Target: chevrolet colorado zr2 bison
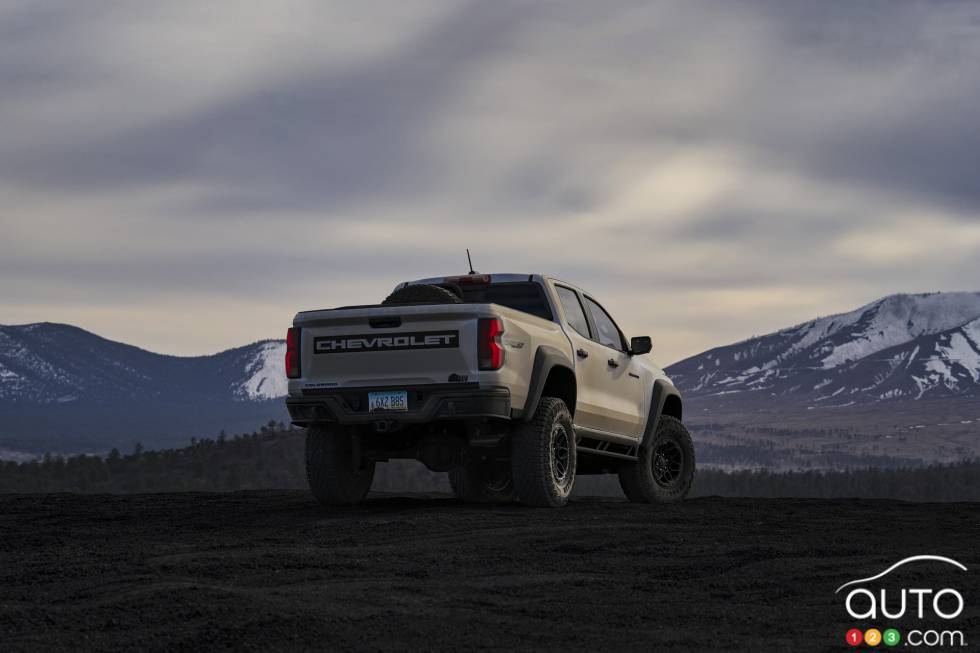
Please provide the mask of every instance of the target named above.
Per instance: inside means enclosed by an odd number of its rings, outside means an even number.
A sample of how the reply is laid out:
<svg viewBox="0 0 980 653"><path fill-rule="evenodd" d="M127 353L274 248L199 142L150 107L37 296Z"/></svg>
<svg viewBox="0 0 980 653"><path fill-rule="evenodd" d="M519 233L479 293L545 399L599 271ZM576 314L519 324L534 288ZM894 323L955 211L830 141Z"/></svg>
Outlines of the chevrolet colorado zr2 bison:
<svg viewBox="0 0 980 653"><path fill-rule="evenodd" d="M682 422L682 399L663 371L644 356L652 349L649 336L627 339L607 311L587 292L552 277L522 274L471 274L401 283L381 304L299 312L288 332L285 364L288 380L287 406L294 424L307 428L306 465L310 488L318 501L327 505L356 503L369 492L377 463L399 458L418 459L433 471L446 472L458 498L471 502L518 501L528 505L557 507L566 504L577 474L617 473L626 498L636 502L671 502L684 498L696 472L692 438Z"/></svg>

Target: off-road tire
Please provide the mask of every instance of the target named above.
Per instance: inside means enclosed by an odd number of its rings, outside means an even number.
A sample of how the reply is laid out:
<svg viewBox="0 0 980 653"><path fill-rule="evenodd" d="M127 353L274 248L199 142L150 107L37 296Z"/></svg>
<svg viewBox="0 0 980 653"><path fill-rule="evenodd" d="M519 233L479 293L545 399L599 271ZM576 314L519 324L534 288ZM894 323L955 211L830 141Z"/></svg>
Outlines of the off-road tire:
<svg viewBox="0 0 980 653"><path fill-rule="evenodd" d="M350 428L316 426L308 428L306 440L306 470L310 490L319 503L326 506L337 505L351 505L359 502L366 496L372 484L375 470L375 461L362 461L360 468L355 470L353 466L353 442L354 432Z"/></svg>
<svg viewBox="0 0 980 653"><path fill-rule="evenodd" d="M455 304L462 303L462 299L450 290L435 285L425 284L410 284L392 292L382 303L382 305L413 304Z"/></svg>
<svg viewBox="0 0 980 653"><path fill-rule="evenodd" d="M638 462L625 464L619 471L619 480L624 493L631 502L652 503L668 503L680 501L688 494L694 479L696 466L695 452L691 435L681 421L671 416L661 415L655 435L638 449Z"/></svg>
<svg viewBox="0 0 980 653"><path fill-rule="evenodd" d="M526 505L541 507L560 507L566 504L574 485L576 465L575 436L570 413L562 399L542 396L532 419L519 425L512 435L512 474L515 490L520 501ZM560 461L564 454L564 475L559 474L561 465L555 461ZM555 446L565 442L565 453L561 454L561 448Z"/></svg>
<svg viewBox="0 0 980 653"><path fill-rule="evenodd" d="M504 503L514 501L515 497L513 481L509 468L502 469L500 474L495 474L496 478L488 478L488 470L473 460L464 459L460 464L448 473L449 481L454 493L459 500L469 503Z"/></svg>

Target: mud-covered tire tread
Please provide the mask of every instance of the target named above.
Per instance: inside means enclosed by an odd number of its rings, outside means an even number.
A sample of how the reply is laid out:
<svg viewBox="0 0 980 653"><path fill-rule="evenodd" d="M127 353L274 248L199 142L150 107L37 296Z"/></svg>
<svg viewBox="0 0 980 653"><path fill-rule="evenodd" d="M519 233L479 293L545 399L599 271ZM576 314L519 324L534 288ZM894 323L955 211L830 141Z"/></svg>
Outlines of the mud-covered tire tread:
<svg viewBox="0 0 980 653"><path fill-rule="evenodd" d="M452 291L435 285L427 284L411 284L394 291L383 300L382 305L414 304L461 304L463 300Z"/></svg>
<svg viewBox="0 0 980 653"><path fill-rule="evenodd" d="M512 478L503 490L492 490L486 486L480 468L474 463L470 461L464 461L458 466L448 472L448 478L452 489L456 497L461 501L469 503L504 503L513 501L515 496Z"/></svg>
<svg viewBox="0 0 980 653"><path fill-rule="evenodd" d="M311 492L321 505L327 506L356 504L366 496L372 484L376 465L373 461L365 461L360 472L355 474L351 467L353 433L350 429L339 427L327 427L317 426L308 429L306 439L306 469L308 482Z"/></svg>
<svg viewBox="0 0 980 653"><path fill-rule="evenodd" d="M622 490L629 501L640 503L669 503L684 500L692 485L696 471L696 460L693 442L689 432L680 420L668 415L662 415L658 421L657 432L650 442L643 443L638 453L638 461L621 467L618 475ZM684 460L683 480L673 489L662 488L654 480L651 465L651 459L658 442L664 437L673 437L683 450Z"/></svg>
<svg viewBox="0 0 980 653"><path fill-rule="evenodd" d="M532 419L523 423L514 430L512 446L512 477L515 490L522 504L539 507L560 507L566 504L574 484L576 462L575 439L571 416L564 402L560 399L552 397L542 397ZM569 440L569 469L568 473L572 475L567 492L562 492L554 481L551 462L551 437L553 424L559 419L564 421Z"/></svg>

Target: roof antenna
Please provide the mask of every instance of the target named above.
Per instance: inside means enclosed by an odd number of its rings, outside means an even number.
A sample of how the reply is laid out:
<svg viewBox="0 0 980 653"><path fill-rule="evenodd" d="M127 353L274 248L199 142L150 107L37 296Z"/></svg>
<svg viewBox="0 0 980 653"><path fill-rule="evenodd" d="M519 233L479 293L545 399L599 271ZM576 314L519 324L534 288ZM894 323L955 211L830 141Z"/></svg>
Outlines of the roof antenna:
<svg viewBox="0 0 980 653"><path fill-rule="evenodd" d="M473 268L472 260L471 258L469 249L467 247L466 251L467 253L467 257L470 269L468 274L472 275L477 273L476 272Z"/></svg>

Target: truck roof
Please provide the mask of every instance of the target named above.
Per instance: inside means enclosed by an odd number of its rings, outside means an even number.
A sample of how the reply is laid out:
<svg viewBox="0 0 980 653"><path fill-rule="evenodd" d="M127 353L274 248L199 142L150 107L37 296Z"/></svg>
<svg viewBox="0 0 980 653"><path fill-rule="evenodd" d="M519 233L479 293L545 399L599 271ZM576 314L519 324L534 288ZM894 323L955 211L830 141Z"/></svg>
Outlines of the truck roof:
<svg viewBox="0 0 980 653"><path fill-rule="evenodd" d="M533 281L535 277L543 277L544 275L533 274L509 273L476 273L476 275L486 275L492 277L493 281L502 282L510 282ZM405 284L436 284L443 283L445 279L451 277L470 276L464 273L464 274L447 275L408 281Z"/></svg>
<svg viewBox="0 0 980 653"><path fill-rule="evenodd" d="M582 292L587 292L577 285L564 281L554 276L537 273L475 273L481 275L485 274L491 277L492 281L505 283L514 282L531 282L546 279L574 288ZM396 287L399 288L405 285L420 284L442 284L448 277L470 276L466 274L455 274L414 280L403 282Z"/></svg>

